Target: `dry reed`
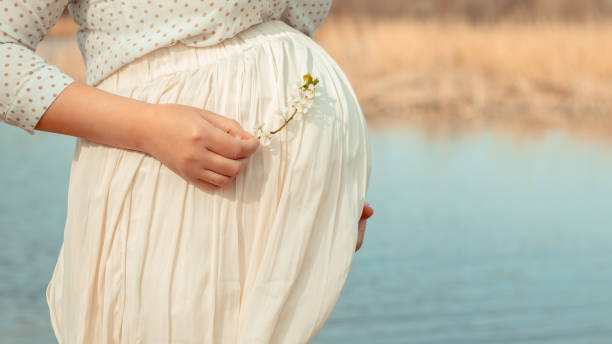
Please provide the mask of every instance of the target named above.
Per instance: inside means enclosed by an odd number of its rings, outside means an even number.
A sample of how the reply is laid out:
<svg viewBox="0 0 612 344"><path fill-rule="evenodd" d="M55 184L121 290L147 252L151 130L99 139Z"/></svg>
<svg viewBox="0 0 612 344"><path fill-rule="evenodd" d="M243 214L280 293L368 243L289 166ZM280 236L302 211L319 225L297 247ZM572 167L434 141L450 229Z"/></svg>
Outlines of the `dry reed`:
<svg viewBox="0 0 612 344"><path fill-rule="evenodd" d="M386 19L361 17L356 20L345 17L338 17L323 24L319 29L316 38L338 62L346 72L354 86L368 119L375 124L395 123L399 120L418 123L428 128L450 127L456 131L493 126L527 135L548 128L564 128L576 133L612 139L612 23L602 22L569 23L560 21L523 23L505 22L477 25L461 21L414 21L404 18Z"/></svg>

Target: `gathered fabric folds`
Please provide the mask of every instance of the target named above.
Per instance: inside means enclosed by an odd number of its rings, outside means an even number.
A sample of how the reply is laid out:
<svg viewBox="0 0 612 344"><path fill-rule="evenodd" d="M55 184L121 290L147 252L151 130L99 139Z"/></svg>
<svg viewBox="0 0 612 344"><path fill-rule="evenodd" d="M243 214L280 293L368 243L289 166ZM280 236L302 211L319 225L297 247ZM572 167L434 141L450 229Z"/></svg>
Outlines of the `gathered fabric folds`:
<svg viewBox="0 0 612 344"><path fill-rule="evenodd" d="M306 72L320 79L318 95L308 116L290 123L268 146L261 146L250 158L247 166L230 185L210 192L191 184L150 155L77 138L71 169L64 239L46 295L54 332L59 344L144 343L307 343L318 333L336 304L351 267L358 235L358 222L365 200L370 172L370 153L364 116L347 77L323 48L307 36L277 19L255 25L231 38L209 47L190 47L180 43L155 50L122 67L95 86L107 92L155 104L174 103L205 109L238 121L248 131L261 122L274 123L280 109L289 103L291 92Z"/></svg>

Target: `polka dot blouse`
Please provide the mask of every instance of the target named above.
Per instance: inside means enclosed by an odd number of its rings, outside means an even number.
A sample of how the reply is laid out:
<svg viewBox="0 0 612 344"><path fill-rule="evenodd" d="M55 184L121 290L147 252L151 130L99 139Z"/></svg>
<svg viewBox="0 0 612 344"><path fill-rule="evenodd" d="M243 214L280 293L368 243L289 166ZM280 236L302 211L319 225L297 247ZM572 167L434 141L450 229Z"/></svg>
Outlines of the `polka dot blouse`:
<svg viewBox="0 0 612 344"><path fill-rule="evenodd" d="M153 50L181 42L189 46L202 47L216 44L255 24L278 18L311 37L328 13L332 0L169 0L162 1L138 0L0 0L0 81L2 85L0 97L0 120L23 129L34 136L34 128L46 110L64 89L75 80L34 52L37 46L57 21L66 7L73 19L79 25L77 40L86 68L86 84L94 86L120 67Z"/></svg>

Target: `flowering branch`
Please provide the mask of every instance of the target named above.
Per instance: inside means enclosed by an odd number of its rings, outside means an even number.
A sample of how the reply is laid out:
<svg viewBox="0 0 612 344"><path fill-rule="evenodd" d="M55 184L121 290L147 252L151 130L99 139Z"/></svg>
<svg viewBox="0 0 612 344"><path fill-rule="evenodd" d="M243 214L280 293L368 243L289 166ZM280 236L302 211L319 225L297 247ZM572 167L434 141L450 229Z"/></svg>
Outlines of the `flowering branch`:
<svg viewBox="0 0 612 344"><path fill-rule="evenodd" d="M292 115L285 121L281 127L269 133L274 134L275 134L284 128L294 117L297 112L297 108L294 108L294 111Z"/></svg>
<svg viewBox="0 0 612 344"><path fill-rule="evenodd" d="M293 95L289 106L280 111L280 116L283 118L284 122L278 129L272 131L267 124L262 122L253 129L257 132L257 137L262 145L266 146L270 144L273 135L281 131L291 121L298 115L303 115L307 114L311 107L315 96L319 95L316 89L319 82L318 78L314 78L308 73L303 76L304 84L298 84L297 95Z"/></svg>

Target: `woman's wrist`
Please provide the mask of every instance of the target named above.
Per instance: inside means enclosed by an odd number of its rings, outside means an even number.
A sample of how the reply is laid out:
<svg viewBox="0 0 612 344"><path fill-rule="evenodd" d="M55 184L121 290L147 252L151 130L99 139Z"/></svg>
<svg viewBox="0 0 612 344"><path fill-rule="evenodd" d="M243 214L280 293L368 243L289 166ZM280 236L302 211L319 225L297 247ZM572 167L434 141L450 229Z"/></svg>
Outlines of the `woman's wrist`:
<svg viewBox="0 0 612 344"><path fill-rule="evenodd" d="M152 135L150 127L151 122L154 118L154 104L110 93L77 81L69 85L56 99L42 116L35 129L83 138L90 141L121 148L147 152L147 142Z"/></svg>
<svg viewBox="0 0 612 344"><path fill-rule="evenodd" d="M134 133L133 138L133 149L148 154L152 154L152 145L156 136L159 135L159 129L160 124L159 117L158 104L147 103L145 102L140 102L140 104L135 104L136 109L135 111L136 115L132 117L133 119L130 125L132 133Z"/></svg>

